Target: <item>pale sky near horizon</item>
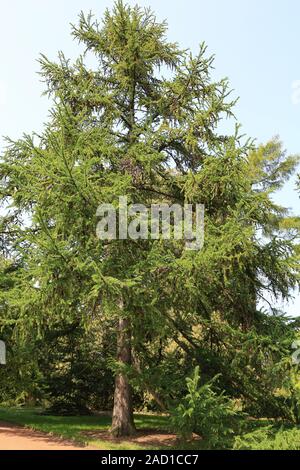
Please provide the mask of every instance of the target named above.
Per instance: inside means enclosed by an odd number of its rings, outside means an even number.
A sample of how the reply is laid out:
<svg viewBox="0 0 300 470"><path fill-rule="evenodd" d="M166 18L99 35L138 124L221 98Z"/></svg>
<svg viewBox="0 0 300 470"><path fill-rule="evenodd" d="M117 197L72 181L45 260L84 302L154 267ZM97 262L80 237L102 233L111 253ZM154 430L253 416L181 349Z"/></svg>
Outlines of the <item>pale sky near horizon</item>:
<svg viewBox="0 0 300 470"><path fill-rule="evenodd" d="M182 47L196 51L200 42L205 41L208 46L208 52L216 55L215 65L217 77L228 76L236 97L240 97L236 110L236 116L246 134L263 143L278 133L289 154L300 153L300 94L293 99L293 84L300 80L300 0L184 0L128 0L126 3L152 7L160 20L167 19L169 26L168 39L178 42ZM55 59L60 49L73 60L82 51L70 35L70 22L75 23L79 12L92 10L100 20L105 8L113 6L113 0L0 0L0 136L6 135L16 139L26 132L39 131L47 118L49 103L46 97L40 97L44 86L39 82L37 58L41 52L51 59ZM296 215L300 212L299 198L295 190L295 179L275 198L283 205L291 208ZM285 307L289 315L300 315L300 297L298 294L295 301ZM0 154L3 148L4 141L0 140Z"/></svg>

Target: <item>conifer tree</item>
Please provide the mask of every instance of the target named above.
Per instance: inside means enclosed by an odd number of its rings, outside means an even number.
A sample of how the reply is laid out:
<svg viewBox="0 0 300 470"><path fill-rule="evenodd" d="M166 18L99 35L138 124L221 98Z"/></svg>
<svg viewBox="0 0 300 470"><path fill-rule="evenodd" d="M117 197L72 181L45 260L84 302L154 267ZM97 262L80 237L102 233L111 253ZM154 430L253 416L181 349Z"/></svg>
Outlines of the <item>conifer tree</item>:
<svg viewBox="0 0 300 470"><path fill-rule="evenodd" d="M9 238L12 255L23 260L14 289L9 293L9 301L18 313L18 324L35 328L40 336L49 325L79 322L86 325L96 316L110 321L112 326L111 338L116 342L116 357L112 366L115 372L115 391L112 432L116 437L135 433L132 404L131 378L138 375L143 385L156 395L157 390L151 388L151 374L155 372L154 365L146 375L144 365L151 363L152 348L171 335L183 348L193 344L194 327L218 313L235 329L247 331L259 322L258 301L267 289L286 298L297 281L297 267L291 239L277 236L284 211L273 203L270 196L295 168L297 158L284 156L277 140L257 150L240 136L238 126L232 135L223 135L219 130L220 120L233 117L234 101L231 97L227 79L214 82L211 76L213 57L207 56L205 44L195 56L166 40L166 23L159 23L151 11L129 6L118 0L112 12L107 10L100 24L90 15L80 14L78 25L72 26L73 35L98 62L95 70L88 69L83 55L72 65L61 52L57 64L41 56L41 73L53 102L50 118L41 135L26 136L9 144L1 165L2 198L10 203L10 214L2 221L3 229ZM118 206L118 196L125 196L132 203L200 203L205 204L205 246L201 252L186 251L184 242L175 240L115 240L101 241L96 237L97 208L102 202ZM262 242L257 235L263 230L267 241Z"/></svg>

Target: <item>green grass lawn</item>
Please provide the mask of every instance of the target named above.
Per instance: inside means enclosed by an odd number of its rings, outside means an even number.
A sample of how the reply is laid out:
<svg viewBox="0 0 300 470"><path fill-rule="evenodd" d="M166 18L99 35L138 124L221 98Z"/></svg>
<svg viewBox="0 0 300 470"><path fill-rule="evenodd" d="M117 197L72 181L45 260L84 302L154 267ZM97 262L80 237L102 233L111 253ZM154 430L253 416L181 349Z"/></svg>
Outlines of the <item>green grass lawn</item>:
<svg viewBox="0 0 300 470"><path fill-rule="evenodd" d="M0 420L23 425L29 428L51 434L83 444L89 444L107 450L148 449L152 446L143 446L125 440L122 442L110 442L87 435L84 433L93 434L102 431L107 431L111 423L111 419L108 415L94 416L54 416L41 414L41 410L22 408L14 408L10 409L4 408L0 408ZM149 429L158 430L162 432L168 432L168 418L164 416L148 414L135 414L135 422L138 429Z"/></svg>
<svg viewBox="0 0 300 470"><path fill-rule="evenodd" d="M154 447L150 445L142 445L127 440L121 441L108 440L107 438L102 439L96 433L107 431L111 422L111 418L107 415L70 417L43 415L40 410L36 409L18 408L0 408L0 420L22 425L32 429L40 431L74 441L81 444L89 444L104 450L111 450L166 449L164 445L158 445ZM250 420L248 430L243 436L235 436L232 447L236 449L261 450L300 450L300 427L290 425L273 421L261 420ZM166 416L147 414L135 414L135 420L138 430L147 430L152 429L160 432L160 434L168 433L168 417ZM198 442L193 443L176 445L170 448L189 449L197 449L205 448L205 443Z"/></svg>

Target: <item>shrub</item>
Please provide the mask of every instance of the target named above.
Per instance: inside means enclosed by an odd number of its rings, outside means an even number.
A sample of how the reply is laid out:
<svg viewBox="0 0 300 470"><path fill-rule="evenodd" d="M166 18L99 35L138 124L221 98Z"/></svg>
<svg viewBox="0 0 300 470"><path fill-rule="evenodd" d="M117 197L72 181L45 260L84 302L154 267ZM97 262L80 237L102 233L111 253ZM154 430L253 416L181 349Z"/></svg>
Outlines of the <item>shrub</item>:
<svg viewBox="0 0 300 470"><path fill-rule="evenodd" d="M234 402L224 395L223 393L219 394L213 389L213 385L218 376L204 385L200 385L200 374L199 367L197 366L192 377L186 379L187 393L172 413L171 418L172 427L179 436L185 440L190 439L193 433L202 437L204 441L204 445L209 448L227 448L235 433L238 433L241 427L243 414L235 409Z"/></svg>
<svg viewBox="0 0 300 470"><path fill-rule="evenodd" d="M255 432L248 433L242 436L238 436L235 440L234 447L233 445L234 450L300 450L300 429L295 428L287 429L275 429L271 426L269 426L253 431Z"/></svg>

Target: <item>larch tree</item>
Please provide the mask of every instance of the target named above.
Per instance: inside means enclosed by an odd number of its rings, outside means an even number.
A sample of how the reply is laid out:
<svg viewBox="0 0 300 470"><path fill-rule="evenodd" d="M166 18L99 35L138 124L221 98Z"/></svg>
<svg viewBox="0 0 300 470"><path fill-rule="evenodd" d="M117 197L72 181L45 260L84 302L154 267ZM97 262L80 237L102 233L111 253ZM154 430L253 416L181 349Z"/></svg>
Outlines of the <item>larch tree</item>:
<svg viewBox="0 0 300 470"><path fill-rule="evenodd" d="M10 206L9 213L2 221L3 230L9 238L12 256L23 260L8 301L16 313L18 326L34 328L41 337L47 325L82 323L87 326L90 319L97 316L111 321L111 337L116 343L116 356L111 365L115 373L115 388L113 418L111 431L116 437L135 433L132 403L131 379L139 377L142 384L164 406L151 378L155 365L150 347L169 337L187 350L196 343L193 328L220 313L235 329L248 330L258 321L257 301L266 289L285 296L296 282L296 264L291 241L277 238L278 225L283 213L270 199L271 191L283 182L296 165L296 158L283 156L280 145L254 151L252 143L239 136L238 127L230 136L220 133L220 121L225 117L233 117L233 105L227 79L214 81L211 76L213 57L207 56L205 45L195 55L166 40L166 23L159 23L151 11L125 5L119 0L111 13L107 10L100 25L91 15L80 14L79 24L72 27L73 35L96 60L97 65L93 71L85 65L85 54L72 64L60 52L58 64L41 56L41 73L53 102L50 118L41 135L26 136L18 141L9 143L1 164L1 196ZM127 196L129 203L143 204L148 207L153 203L205 203L205 248L198 252L186 250L184 240L99 240L96 235L97 207L103 203L119 204L119 196ZM266 232L267 242L261 242L257 235L261 230Z"/></svg>

